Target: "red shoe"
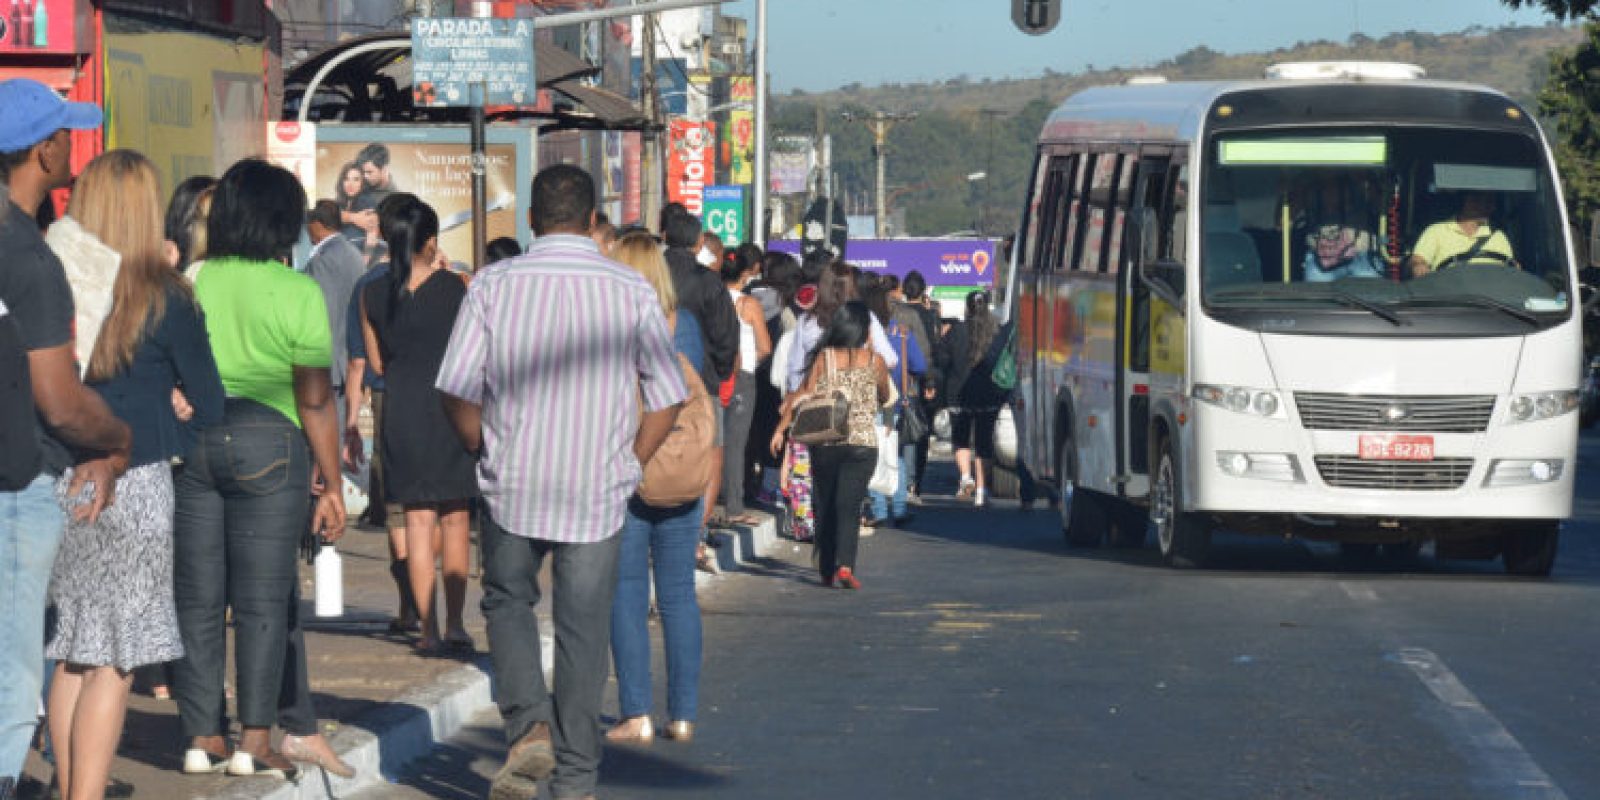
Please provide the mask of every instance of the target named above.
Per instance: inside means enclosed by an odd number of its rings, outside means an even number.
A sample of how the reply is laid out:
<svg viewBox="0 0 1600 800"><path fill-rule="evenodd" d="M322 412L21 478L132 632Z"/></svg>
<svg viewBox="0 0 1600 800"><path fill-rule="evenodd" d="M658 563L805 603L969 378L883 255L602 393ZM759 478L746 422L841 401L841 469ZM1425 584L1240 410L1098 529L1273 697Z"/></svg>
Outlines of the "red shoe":
<svg viewBox="0 0 1600 800"><path fill-rule="evenodd" d="M842 588L853 590L858 590L862 587L860 581L853 574L851 567L840 567L835 574L835 578Z"/></svg>

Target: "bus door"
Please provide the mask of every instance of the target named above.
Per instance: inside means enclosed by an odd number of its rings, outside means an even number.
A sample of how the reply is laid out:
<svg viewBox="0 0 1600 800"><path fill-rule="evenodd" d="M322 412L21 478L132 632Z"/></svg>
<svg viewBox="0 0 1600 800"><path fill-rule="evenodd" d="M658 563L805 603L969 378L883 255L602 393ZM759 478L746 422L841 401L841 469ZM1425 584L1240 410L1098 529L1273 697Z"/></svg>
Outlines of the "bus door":
<svg viewBox="0 0 1600 800"><path fill-rule="evenodd" d="M1120 406L1116 419L1118 494L1135 500L1149 495L1150 370L1150 292L1139 278L1139 266L1162 251L1163 226L1172 173L1173 149L1165 147L1146 147L1141 150L1132 179L1131 194L1127 207L1127 223L1121 228L1124 238L1118 283L1118 359L1117 390Z"/></svg>
<svg viewBox="0 0 1600 800"><path fill-rule="evenodd" d="M1055 153L1039 159L1042 184L1037 188L1036 217L1029 226L1029 247L1026 262L1020 268L1027 270L1027 284L1033 287L1025 302L1029 310L1019 316L1019 324L1027 326L1018 332L1033 345L1026 350L1031 355L1021 377L1026 384L1022 391L1028 422L1023 426L1025 439L1023 450L1035 472L1053 477L1056 459L1054 444L1057 440L1054 417L1062 344L1057 334L1057 304L1060 293L1062 243L1070 221L1071 182L1076 173L1079 155Z"/></svg>

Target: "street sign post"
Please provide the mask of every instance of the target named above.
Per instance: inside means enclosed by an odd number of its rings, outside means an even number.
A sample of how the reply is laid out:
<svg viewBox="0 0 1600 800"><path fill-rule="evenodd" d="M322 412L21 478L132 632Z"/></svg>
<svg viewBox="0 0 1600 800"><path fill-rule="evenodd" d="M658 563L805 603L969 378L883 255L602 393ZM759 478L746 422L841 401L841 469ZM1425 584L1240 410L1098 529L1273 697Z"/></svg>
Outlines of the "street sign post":
<svg viewBox="0 0 1600 800"><path fill-rule="evenodd" d="M706 229L719 237L726 246L733 247L746 241L747 230L744 186L707 186L703 195L703 218Z"/></svg>
<svg viewBox="0 0 1600 800"><path fill-rule="evenodd" d="M537 92L532 20L522 19L425 17L412 20L413 101L416 107L441 107L464 106L471 108L471 140L473 252L473 265L476 270L486 265L486 234L485 105L523 105L535 102Z"/></svg>
<svg viewBox="0 0 1600 800"><path fill-rule="evenodd" d="M1042 35L1054 29L1060 21L1062 0L1012 0L1012 16L1014 24L1023 32L1032 35Z"/></svg>

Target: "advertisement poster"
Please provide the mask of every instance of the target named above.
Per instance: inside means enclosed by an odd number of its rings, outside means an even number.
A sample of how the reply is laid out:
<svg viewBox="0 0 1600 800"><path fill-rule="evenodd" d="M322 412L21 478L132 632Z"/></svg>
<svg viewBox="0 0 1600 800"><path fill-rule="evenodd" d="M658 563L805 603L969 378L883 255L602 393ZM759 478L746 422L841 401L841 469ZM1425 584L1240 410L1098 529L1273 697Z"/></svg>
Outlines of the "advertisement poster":
<svg viewBox="0 0 1600 800"><path fill-rule="evenodd" d="M286 169L295 174L304 187L314 187L318 184L316 169L317 152L316 147L316 126L310 123L304 124L292 122L267 122L266 147L266 159Z"/></svg>
<svg viewBox="0 0 1600 800"><path fill-rule="evenodd" d="M613 222L622 219L623 209L622 198L626 188L623 148L624 131L602 131L601 136L604 155L604 165L601 184L601 209Z"/></svg>
<svg viewBox="0 0 1600 800"><path fill-rule="evenodd" d="M0 53L10 52L39 54L85 53L91 46L92 28L89 15L93 13L89 0L0 0Z"/></svg>
<svg viewBox="0 0 1600 800"><path fill-rule="evenodd" d="M109 33L105 34L107 149L128 148L141 151L158 166L167 192L184 179L196 175L218 175L238 159L265 151L263 48L256 44L235 45L232 41L200 34L176 33Z"/></svg>
<svg viewBox="0 0 1600 800"><path fill-rule="evenodd" d="M642 153L642 138L639 132L624 132L623 140L624 189L620 222L633 223L641 221L642 179L641 157Z"/></svg>
<svg viewBox="0 0 1600 800"><path fill-rule="evenodd" d="M730 83L730 100L736 104L730 115L731 163L730 183L749 185L754 184L754 117L753 113L754 91L754 80L750 76L734 77Z"/></svg>
<svg viewBox="0 0 1600 800"><path fill-rule="evenodd" d="M471 157L468 145L392 140L317 143L315 173L319 185L306 187L309 200L331 199L350 210L373 209L382 197L393 192L411 192L432 206L440 218L439 246L453 262L472 262ZM518 237L517 170L515 145L490 143L486 148L487 238Z"/></svg>
<svg viewBox="0 0 1600 800"><path fill-rule="evenodd" d="M930 286L975 287L992 285L994 281L995 242L985 239L852 239L847 244L846 261L863 270L884 274L891 274L901 279L914 270L919 271ZM800 242L792 240L775 240L768 243L769 250L794 254L799 258Z"/></svg>
<svg viewBox="0 0 1600 800"><path fill-rule="evenodd" d="M702 214L705 187L714 181L714 150L716 126L714 122L695 122L683 119L672 119L669 126L668 151L667 194L669 201L682 203L696 217Z"/></svg>
<svg viewBox="0 0 1600 800"><path fill-rule="evenodd" d="M770 191L776 195L799 194L807 192L811 175L813 147L810 137L794 136L779 136L773 141L768 163Z"/></svg>

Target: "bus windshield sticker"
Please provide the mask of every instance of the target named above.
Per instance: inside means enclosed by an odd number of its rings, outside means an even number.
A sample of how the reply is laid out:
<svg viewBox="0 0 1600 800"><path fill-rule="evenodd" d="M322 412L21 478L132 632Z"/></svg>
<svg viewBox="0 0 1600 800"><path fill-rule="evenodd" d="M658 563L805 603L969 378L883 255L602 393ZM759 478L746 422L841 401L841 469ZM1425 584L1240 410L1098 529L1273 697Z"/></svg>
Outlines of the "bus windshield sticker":
<svg viewBox="0 0 1600 800"><path fill-rule="evenodd" d="M1283 137L1223 140L1220 144L1220 164L1234 166L1264 166L1287 165L1320 166L1357 165L1384 166L1387 156L1387 142L1382 136L1332 136L1328 137Z"/></svg>
<svg viewBox="0 0 1600 800"><path fill-rule="evenodd" d="M1437 189L1455 191L1534 192L1537 188L1537 177L1534 168L1520 167L1443 163L1437 163L1434 168L1434 178Z"/></svg>

